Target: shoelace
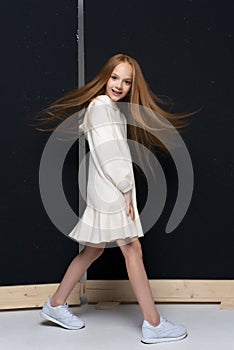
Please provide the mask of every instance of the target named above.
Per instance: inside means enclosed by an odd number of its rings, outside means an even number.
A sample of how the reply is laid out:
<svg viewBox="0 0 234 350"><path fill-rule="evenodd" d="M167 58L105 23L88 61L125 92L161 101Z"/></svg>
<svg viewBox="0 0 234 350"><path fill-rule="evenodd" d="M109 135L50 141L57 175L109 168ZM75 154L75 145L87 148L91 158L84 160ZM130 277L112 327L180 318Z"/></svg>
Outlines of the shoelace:
<svg viewBox="0 0 234 350"><path fill-rule="evenodd" d="M164 317L162 317L162 324L167 324L173 326L175 326L175 324Z"/></svg>
<svg viewBox="0 0 234 350"><path fill-rule="evenodd" d="M64 312L74 319L76 319L76 317L71 311L69 308L68 304L66 302L62 307L64 310Z"/></svg>

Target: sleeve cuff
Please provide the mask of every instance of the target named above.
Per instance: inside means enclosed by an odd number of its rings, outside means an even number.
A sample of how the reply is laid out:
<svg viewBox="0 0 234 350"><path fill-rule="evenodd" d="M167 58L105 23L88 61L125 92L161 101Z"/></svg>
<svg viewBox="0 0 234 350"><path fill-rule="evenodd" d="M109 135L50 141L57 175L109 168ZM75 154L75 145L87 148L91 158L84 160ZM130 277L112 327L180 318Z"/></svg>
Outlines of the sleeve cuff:
<svg viewBox="0 0 234 350"><path fill-rule="evenodd" d="M125 180L120 181L117 185L118 189L119 188L121 192L125 193L131 190L133 186L132 183L129 182Z"/></svg>

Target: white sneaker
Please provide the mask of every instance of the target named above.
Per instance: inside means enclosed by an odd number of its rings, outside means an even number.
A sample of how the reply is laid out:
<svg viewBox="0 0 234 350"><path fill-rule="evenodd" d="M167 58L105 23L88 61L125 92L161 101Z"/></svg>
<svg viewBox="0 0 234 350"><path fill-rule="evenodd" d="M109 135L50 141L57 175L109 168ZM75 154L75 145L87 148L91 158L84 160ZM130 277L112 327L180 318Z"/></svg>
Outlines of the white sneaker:
<svg viewBox="0 0 234 350"><path fill-rule="evenodd" d="M165 342L180 340L186 337L187 336L187 332L186 328L182 325L178 325L174 323L169 321L165 318L161 316L160 317L160 323L158 326L154 326L150 324L147 320L144 320L142 326L142 335L141 342L144 343L149 344Z"/></svg>
<svg viewBox="0 0 234 350"><path fill-rule="evenodd" d="M83 320L73 314L69 308L67 303L54 307L51 306L50 302L50 298L48 298L48 299L45 303L40 313L43 318L45 319L53 322L60 325L65 328L74 330L76 329L80 329L85 327L85 324Z"/></svg>

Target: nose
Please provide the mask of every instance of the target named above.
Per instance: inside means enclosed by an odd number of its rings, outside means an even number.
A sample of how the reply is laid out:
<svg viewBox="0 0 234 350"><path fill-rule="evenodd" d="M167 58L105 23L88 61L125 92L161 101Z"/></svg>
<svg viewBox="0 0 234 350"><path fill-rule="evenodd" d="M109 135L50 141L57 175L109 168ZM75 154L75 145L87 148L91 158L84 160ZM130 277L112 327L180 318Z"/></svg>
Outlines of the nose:
<svg viewBox="0 0 234 350"><path fill-rule="evenodd" d="M116 88L121 89L122 87L122 82L119 80L116 84Z"/></svg>

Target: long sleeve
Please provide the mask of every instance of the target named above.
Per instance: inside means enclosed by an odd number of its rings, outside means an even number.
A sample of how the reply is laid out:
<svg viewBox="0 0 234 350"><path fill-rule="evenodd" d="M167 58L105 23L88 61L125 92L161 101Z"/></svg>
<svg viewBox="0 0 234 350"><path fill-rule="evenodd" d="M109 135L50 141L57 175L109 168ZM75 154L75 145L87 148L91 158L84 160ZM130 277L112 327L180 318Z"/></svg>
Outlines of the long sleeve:
<svg viewBox="0 0 234 350"><path fill-rule="evenodd" d="M89 110L88 114L87 123L88 127L86 127L90 151L98 171L102 172L107 179L123 193L129 192L133 188L134 178L131 155L126 137L126 120L125 118L116 105L109 103L104 103L99 101L95 101Z"/></svg>

